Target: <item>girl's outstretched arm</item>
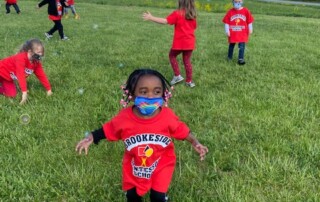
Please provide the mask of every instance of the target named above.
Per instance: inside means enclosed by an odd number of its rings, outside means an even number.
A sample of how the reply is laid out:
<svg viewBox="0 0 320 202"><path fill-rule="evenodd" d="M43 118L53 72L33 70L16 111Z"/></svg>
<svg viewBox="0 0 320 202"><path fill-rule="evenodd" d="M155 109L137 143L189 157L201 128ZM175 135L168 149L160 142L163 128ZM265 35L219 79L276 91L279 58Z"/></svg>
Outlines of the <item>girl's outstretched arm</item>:
<svg viewBox="0 0 320 202"><path fill-rule="evenodd" d="M191 132L190 132L186 139L186 140L190 142L195 150L200 154L200 159L201 161L204 160L206 153L208 153L208 148L200 143L196 138L196 136L195 138Z"/></svg>
<svg viewBox="0 0 320 202"><path fill-rule="evenodd" d="M167 24L167 19L165 18L154 17L149 11L145 12L143 14L143 19L148 21L152 21L160 24Z"/></svg>

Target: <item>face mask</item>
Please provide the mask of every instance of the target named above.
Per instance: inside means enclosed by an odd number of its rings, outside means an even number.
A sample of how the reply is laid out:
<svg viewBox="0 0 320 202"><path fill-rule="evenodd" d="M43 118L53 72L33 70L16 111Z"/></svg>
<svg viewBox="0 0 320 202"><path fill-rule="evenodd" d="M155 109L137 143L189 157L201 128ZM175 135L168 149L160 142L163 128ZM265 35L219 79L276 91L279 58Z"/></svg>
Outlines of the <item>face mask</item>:
<svg viewBox="0 0 320 202"><path fill-rule="evenodd" d="M240 9L242 6L242 2L233 2L233 7L236 9Z"/></svg>
<svg viewBox="0 0 320 202"><path fill-rule="evenodd" d="M35 60L40 61L42 57L41 55L35 53L32 55L32 59Z"/></svg>
<svg viewBox="0 0 320 202"><path fill-rule="evenodd" d="M141 114L147 116L151 116L157 109L163 105L163 98L161 97L155 98L137 97L136 96L134 103L134 104L138 109Z"/></svg>

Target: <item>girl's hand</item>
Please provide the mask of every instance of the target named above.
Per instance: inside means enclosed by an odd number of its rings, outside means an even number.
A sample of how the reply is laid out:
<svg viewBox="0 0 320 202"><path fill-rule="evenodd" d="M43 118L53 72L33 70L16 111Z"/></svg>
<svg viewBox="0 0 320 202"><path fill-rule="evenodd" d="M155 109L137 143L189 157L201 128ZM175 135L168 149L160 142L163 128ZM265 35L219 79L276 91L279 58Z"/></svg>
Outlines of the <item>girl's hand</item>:
<svg viewBox="0 0 320 202"><path fill-rule="evenodd" d="M53 94L51 90L48 90L47 92L47 96L51 96Z"/></svg>
<svg viewBox="0 0 320 202"><path fill-rule="evenodd" d="M88 149L89 147L93 142L93 136L91 133L89 136L80 141L77 145L75 150L79 153L80 156L83 149L85 151L85 155L89 154L88 153Z"/></svg>
<svg viewBox="0 0 320 202"><path fill-rule="evenodd" d="M204 160L204 159L206 155L207 152L208 154L208 148L205 146L204 146L198 142L197 144L192 144L193 148L200 154L200 159L201 161Z"/></svg>
<svg viewBox="0 0 320 202"><path fill-rule="evenodd" d="M148 11L146 12L144 12L143 15L143 19L145 20L149 20L153 17L151 13Z"/></svg>
<svg viewBox="0 0 320 202"><path fill-rule="evenodd" d="M20 104L21 105L25 104L27 100L27 92L22 92L22 98Z"/></svg>

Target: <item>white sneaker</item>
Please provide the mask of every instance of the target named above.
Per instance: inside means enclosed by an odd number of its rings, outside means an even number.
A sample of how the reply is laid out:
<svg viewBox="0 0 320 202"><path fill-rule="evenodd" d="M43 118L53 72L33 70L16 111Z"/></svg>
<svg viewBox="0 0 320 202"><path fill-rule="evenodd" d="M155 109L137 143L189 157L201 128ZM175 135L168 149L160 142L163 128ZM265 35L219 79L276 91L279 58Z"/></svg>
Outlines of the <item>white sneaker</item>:
<svg viewBox="0 0 320 202"><path fill-rule="evenodd" d="M62 37L64 38L61 38L61 40L65 41L70 39L66 36Z"/></svg>
<svg viewBox="0 0 320 202"><path fill-rule="evenodd" d="M195 87L196 86L194 82L190 81L192 82L186 82L186 85L191 88Z"/></svg>
<svg viewBox="0 0 320 202"><path fill-rule="evenodd" d="M170 83L172 85L173 85L180 82L184 80L184 78L180 75L176 76L174 76Z"/></svg>
<svg viewBox="0 0 320 202"><path fill-rule="evenodd" d="M46 38L49 39L53 37L54 36L47 33L45 33Z"/></svg>

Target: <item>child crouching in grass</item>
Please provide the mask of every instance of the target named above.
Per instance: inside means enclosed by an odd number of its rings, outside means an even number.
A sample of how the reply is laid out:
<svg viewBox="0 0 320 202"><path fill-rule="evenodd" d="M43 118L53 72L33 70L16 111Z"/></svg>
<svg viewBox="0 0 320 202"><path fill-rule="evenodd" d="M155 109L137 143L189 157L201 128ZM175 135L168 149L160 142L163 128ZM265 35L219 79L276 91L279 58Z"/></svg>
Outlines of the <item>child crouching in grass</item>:
<svg viewBox="0 0 320 202"><path fill-rule="evenodd" d="M20 104L24 104L27 100L27 77L34 73L42 84L46 90L48 96L52 95L51 86L44 71L42 66L41 59L44 55L44 47L42 43L39 39L32 39L25 42L17 54L8 57L0 60L0 94L1 94L7 97L15 97L17 94L16 86L15 85L14 80L17 80L19 85L22 92L22 98Z"/></svg>

